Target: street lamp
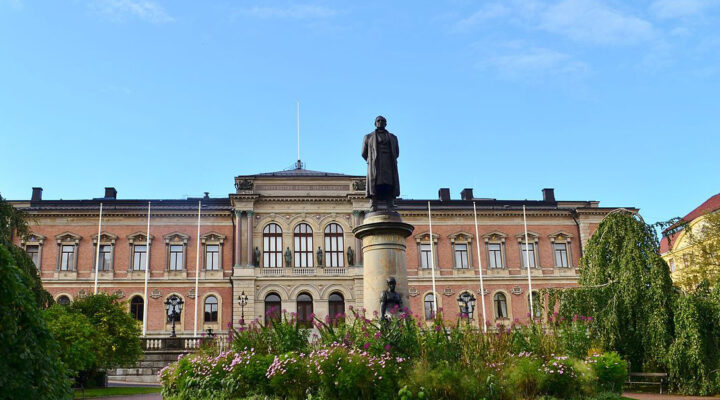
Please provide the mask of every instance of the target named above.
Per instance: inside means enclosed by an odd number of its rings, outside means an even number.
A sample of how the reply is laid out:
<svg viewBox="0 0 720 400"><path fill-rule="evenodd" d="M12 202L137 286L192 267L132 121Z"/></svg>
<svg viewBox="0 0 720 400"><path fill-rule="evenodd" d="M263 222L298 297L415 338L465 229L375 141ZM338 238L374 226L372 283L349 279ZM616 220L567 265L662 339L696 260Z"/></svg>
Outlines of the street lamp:
<svg viewBox="0 0 720 400"><path fill-rule="evenodd" d="M245 322L244 317L244 308L245 306L248 302L248 297L243 290L241 294L238 298L238 302L241 307L241 315L240 326L244 326Z"/></svg>
<svg viewBox="0 0 720 400"><path fill-rule="evenodd" d="M176 295L172 295L164 302L168 317L172 320L172 328L171 332L170 337L175 337L175 322L180 319L181 314L183 305L184 304L183 300Z"/></svg>
<svg viewBox="0 0 720 400"><path fill-rule="evenodd" d="M466 292L462 292L464 293L460 294L457 300L460 310L460 318L466 317L469 324L469 322L472 317L473 312L475 307L476 299L473 294Z"/></svg>

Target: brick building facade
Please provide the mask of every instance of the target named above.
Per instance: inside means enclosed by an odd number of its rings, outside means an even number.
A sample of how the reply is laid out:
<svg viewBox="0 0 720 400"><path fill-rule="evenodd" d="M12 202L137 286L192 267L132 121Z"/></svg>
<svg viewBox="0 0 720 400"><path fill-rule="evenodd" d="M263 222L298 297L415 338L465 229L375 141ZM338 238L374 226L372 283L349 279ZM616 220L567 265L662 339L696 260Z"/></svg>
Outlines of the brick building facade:
<svg viewBox="0 0 720 400"><path fill-rule="evenodd" d="M364 197L365 177L296 169L285 171L235 177L236 192L222 198L191 198L184 200L119 200L114 188L107 188L104 197L90 200L42 200L42 189L35 188L31 200L11 202L30 216L31 236L19 242L37 263L45 287L60 303L93 293L100 203L103 207L98 290L117 294L127 302L128 309L141 319L144 302L148 301L147 336L164 336L171 330L163 302L174 293L186 302L177 329L179 336L193 335L196 304L198 300L198 332L211 328L222 333L231 321L237 327L242 313L247 321L261 317L275 307L307 317L311 312L322 317L364 305L362 251L351 230L361 224L370 201ZM447 319L457 318L457 296L467 291L484 300L490 324L526 319L529 314L526 254L530 262L533 289L576 285L581 249L602 219L615 208L600 207L597 201L556 201L553 189L543 189L542 200L502 200L473 198L472 188L463 190L460 199L451 199L447 189L440 189L438 199L430 200L434 233L430 238L426 200L397 199L397 207L404 220L416 228L406 241L409 293L405 294L413 311L423 316L432 304L432 273L429 266L434 265L438 307L444 308ZM151 206L148 299L144 298L145 258L148 254L147 222L149 202ZM525 247L522 206L526 208L529 242ZM237 300L242 292L249 297L248 304L242 310ZM196 260L199 260L199 294L195 294ZM482 318L479 302L472 318L477 325ZM485 293L480 295L479 263L482 267ZM477 207L478 232L475 228L473 204ZM197 232L198 204L201 211L199 238Z"/></svg>

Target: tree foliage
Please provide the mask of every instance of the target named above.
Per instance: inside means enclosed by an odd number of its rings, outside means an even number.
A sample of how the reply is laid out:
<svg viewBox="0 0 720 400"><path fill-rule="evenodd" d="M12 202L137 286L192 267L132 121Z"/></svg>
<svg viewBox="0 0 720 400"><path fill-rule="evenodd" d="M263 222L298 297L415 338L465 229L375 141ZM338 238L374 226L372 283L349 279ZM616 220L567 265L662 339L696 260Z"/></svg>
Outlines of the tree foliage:
<svg viewBox="0 0 720 400"><path fill-rule="evenodd" d="M75 312L69 312L66 306L55 304L44 312L49 327L61 350L60 357L68 369L70 375L77 377L78 373L96 368L97 356L99 343L97 331L90 321L85 315Z"/></svg>
<svg viewBox="0 0 720 400"><path fill-rule="evenodd" d="M574 314L592 315L596 322L592 328L592 335L598 338L604 347L617 351L629 360L634 370L645 368L654 370L665 367L666 350L672 342L674 332L672 307L673 291L669 268L658 252L658 243L652 228L628 212L616 212L604 219L588 242L581 263L579 278L579 288L562 291L560 313L567 318Z"/></svg>
<svg viewBox="0 0 720 400"><path fill-rule="evenodd" d="M100 368L109 368L124 365L131 365L136 363L142 353L140 338L140 328L134 318L128 313L123 304L119 302L117 296L100 293L74 301L67 310L71 313L83 314L89 320L96 331L95 365Z"/></svg>
<svg viewBox="0 0 720 400"><path fill-rule="evenodd" d="M43 318L34 293L30 290L31 280L18 266L5 244L0 244L0 369L0 399L58 399L70 397L69 383L66 378L64 365L60 362L58 345L51 334Z"/></svg>
<svg viewBox="0 0 720 400"><path fill-rule="evenodd" d="M711 289L705 281L699 286L695 292L682 295L677 298L674 318L676 337L668 352L668 364L669 380L675 390L685 394L702 395L716 394L720 388L720 288Z"/></svg>

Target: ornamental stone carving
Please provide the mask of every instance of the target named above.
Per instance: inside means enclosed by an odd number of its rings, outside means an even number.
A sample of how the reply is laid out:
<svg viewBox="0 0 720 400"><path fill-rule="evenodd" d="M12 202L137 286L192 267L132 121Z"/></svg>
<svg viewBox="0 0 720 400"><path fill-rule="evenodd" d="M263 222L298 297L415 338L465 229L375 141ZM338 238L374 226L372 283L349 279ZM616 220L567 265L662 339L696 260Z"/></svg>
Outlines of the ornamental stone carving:
<svg viewBox="0 0 720 400"><path fill-rule="evenodd" d="M243 180L236 181L236 190L253 190L254 184L252 180L247 179L243 179Z"/></svg>
<svg viewBox="0 0 720 400"><path fill-rule="evenodd" d="M151 292L150 296L151 298L156 299L160 298L162 295L161 291L159 289L155 289Z"/></svg>

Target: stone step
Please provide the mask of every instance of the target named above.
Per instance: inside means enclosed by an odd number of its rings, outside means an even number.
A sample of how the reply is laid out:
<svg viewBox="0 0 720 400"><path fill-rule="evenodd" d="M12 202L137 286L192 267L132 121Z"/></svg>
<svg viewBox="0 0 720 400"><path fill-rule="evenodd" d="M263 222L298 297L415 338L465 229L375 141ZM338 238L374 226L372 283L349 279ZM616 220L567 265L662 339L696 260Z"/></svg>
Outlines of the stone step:
<svg viewBox="0 0 720 400"><path fill-rule="evenodd" d="M108 375L108 380L112 381L116 381L132 383L159 383L159 379L158 379L157 375L142 375L126 376L112 375Z"/></svg>

